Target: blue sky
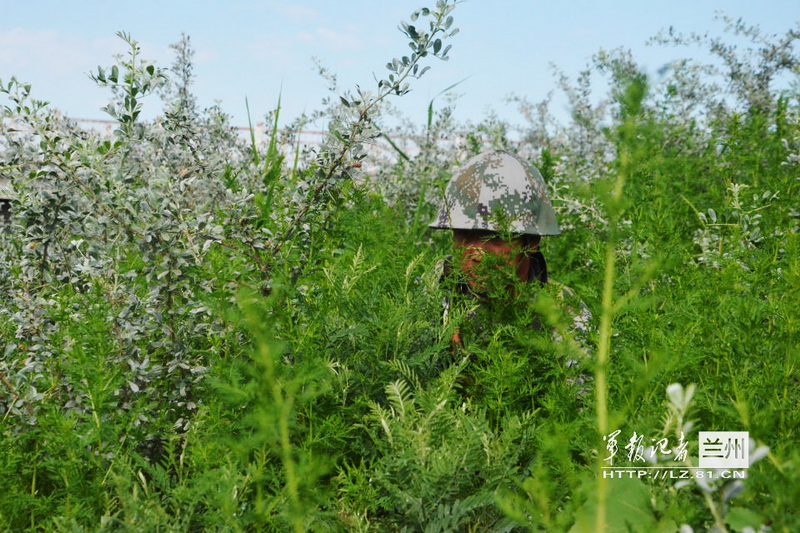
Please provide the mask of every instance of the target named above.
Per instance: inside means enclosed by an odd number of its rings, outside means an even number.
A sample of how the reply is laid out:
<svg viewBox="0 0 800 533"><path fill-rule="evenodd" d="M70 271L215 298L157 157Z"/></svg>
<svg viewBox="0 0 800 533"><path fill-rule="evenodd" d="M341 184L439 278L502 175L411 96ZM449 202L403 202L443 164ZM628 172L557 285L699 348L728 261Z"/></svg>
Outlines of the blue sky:
<svg viewBox="0 0 800 533"><path fill-rule="evenodd" d="M396 26L417 8L435 5L435 0L297 0L234 0L223 2L172 0L140 0L128 3L90 1L32 0L24 2L5 0L0 21L0 79L5 81L14 76L33 85L35 97L49 101L69 116L77 118L106 118L100 110L108 95L89 80L87 75L99 65L111 65L113 55L126 49L115 33L123 29L141 43L143 55L166 67L173 61L169 45L188 33L195 50L195 92L203 108L219 100L236 125L246 125L245 97L249 100L254 122L275 107L282 93L282 123L320 107L320 100L328 94L326 82L318 75L311 57L316 57L338 77L341 88L375 88L374 75L382 76L387 61L407 53L407 44ZM466 78L457 88L456 117L461 120L479 121L491 108L503 118L515 122L514 107L503 101L512 92L538 102L556 87L550 64L573 77L599 49L629 48L653 75L669 59L699 52L685 49L645 47L647 39L669 25L685 32L721 32L724 25L713 17L720 10L735 18L740 17L770 33L783 33L800 22L800 4L797 0L723 1L686 0L612 1L469 0L457 6L453 14L460 33L453 38L450 62L432 61L429 73L412 85L412 93L393 101L400 111L415 122L424 123L428 102L443 89ZM157 114L160 103L153 96L145 104L145 117Z"/></svg>

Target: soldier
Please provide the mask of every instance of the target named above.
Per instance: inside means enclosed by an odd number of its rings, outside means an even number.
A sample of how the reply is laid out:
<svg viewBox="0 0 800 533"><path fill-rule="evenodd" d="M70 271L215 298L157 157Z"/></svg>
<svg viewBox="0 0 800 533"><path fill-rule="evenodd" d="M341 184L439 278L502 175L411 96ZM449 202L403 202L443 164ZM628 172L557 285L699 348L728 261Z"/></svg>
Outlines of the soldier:
<svg viewBox="0 0 800 533"><path fill-rule="evenodd" d="M7 178L0 178L0 231L4 230L8 231L8 227L10 219L11 199L11 188Z"/></svg>
<svg viewBox="0 0 800 533"><path fill-rule="evenodd" d="M457 254L456 260L464 281L457 284L457 291L480 301L486 301L489 292L500 293L514 281L548 288L566 301L573 320L573 330L579 343L585 347L587 339L582 337L588 330L591 314L585 304L576 298L570 289L548 279L546 260L539 249L541 236L557 236L560 232L547 192L545 182L537 169L516 155L502 151L490 151L472 158L456 173L447 185L444 201L436 220L429 226L434 229L452 229ZM500 311L514 305L513 301L504 301L497 307ZM461 333L456 333L453 338L454 345L462 346ZM449 260L444 266L446 275L453 270ZM543 329L538 319L531 325L536 329ZM499 286L491 281L500 279ZM450 308L447 301L445 313Z"/></svg>

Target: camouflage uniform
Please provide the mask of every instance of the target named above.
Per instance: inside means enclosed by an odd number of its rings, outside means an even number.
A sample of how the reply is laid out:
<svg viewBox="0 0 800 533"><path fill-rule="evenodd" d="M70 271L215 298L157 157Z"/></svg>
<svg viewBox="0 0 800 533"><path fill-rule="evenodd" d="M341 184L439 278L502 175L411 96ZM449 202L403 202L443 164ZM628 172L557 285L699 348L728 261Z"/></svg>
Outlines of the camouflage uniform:
<svg viewBox="0 0 800 533"><path fill-rule="evenodd" d="M0 177L0 229L8 223L10 216L10 211L12 190L8 179Z"/></svg>
<svg viewBox="0 0 800 533"><path fill-rule="evenodd" d="M569 330L578 346L577 352L582 352L588 356L590 352L589 334L591 330L592 313L584 302L578 298L575 292L569 287L548 277L546 263L543 255L538 251L530 256L532 263L526 283L531 284L534 291L536 285L547 285L557 301L562 302L568 315L572 318ZM452 276L453 262L452 256L448 256L444 262L439 265L440 280L444 281ZM458 283L455 287L455 291L464 297L472 299L479 304L480 297L472 291L467 283ZM451 304L451 298L446 298L443 303L443 320L448 321ZM543 326L537 318L531 325L532 329L542 330ZM553 336L558 343L564 341L563 337L558 333L554 331ZM575 358L567 361L567 366L573 366L579 364ZM466 317L470 319L474 312Z"/></svg>
<svg viewBox="0 0 800 533"><path fill-rule="evenodd" d="M554 211L551 205L544 180L536 168L517 156L503 151L490 151L472 158L456 173L447 185L444 201L435 220L430 224L430 228L472 231L478 230L515 235L552 236L560 234ZM525 281L533 285L547 285L564 304L568 313L572 316L571 331L578 346L574 353L588 353L591 313L586 305L568 287L548 279L546 263L543 255L538 251L528 255L531 263L528 277ZM467 284L459 284L456 288L457 292L468 295L471 291ZM443 276L447 276L450 260L443 264ZM444 317L446 321L450 303L449 298L445 303ZM577 365L577 360L571 359L566 362L567 366ZM585 376L580 376L575 380L579 385L585 380ZM538 321L531 325L538 330L542 328ZM555 331L556 340L564 340Z"/></svg>

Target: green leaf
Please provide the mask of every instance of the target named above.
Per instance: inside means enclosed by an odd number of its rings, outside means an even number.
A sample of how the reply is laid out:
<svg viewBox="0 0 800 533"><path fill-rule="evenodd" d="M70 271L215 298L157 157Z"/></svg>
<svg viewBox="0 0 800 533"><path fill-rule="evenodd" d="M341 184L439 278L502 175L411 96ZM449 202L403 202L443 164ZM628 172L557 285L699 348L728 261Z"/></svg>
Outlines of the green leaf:
<svg viewBox="0 0 800 533"><path fill-rule="evenodd" d="M738 532L747 527L758 529L764 521L763 517L751 510L743 508L732 508L725 517L724 521L734 530Z"/></svg>
<svg viewBox="0 0 800 533"><path fill-rule="evenodd" d="M630 531L658 531L647 487L639 479L623 478L610 481L608 495L606 511L606 525L605 532L610 533L626 533ZM588 533L596 530L594 520L596 516L597 504L594 493L579 511L577 520L571 529L569 533Z"/></svg>
<svg viewBox="0 0 800 533"><path fill-rule="evenodd" d="M111 72L108 78L111 82L116 83L118 82L118 77L119 71L117 66L112 66Z"/></svg>
<svg viewBox="0 0 800 533"><path fill-rule="evenodd" d="M442 43L441 39L437 39L434 41L433 48L434 54L437 54L441 48L442 47Z"/></svg>

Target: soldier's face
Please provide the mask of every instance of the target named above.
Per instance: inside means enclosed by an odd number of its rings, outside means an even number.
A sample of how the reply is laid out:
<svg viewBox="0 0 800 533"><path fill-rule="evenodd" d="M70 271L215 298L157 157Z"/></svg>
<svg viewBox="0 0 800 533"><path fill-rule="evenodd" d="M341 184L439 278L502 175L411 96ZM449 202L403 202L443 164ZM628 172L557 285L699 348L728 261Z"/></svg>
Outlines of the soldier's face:
<svg viewBox="0 0 800 533"><path fill-rule="evenodd" d="M457 248L460 252L460 266L474 290L479 290L483 284L480 278L479 273L483 264L489 262L500 268L508 267L508 272L514 274L521 282L527 279L530 264L525 254L525 244L521 238L516 238L510 241L502 239L501 237L471 232L454 232L454 240ZM527 245L528 251L537 248L539 241L539 236L531 237Z"/></svg>

